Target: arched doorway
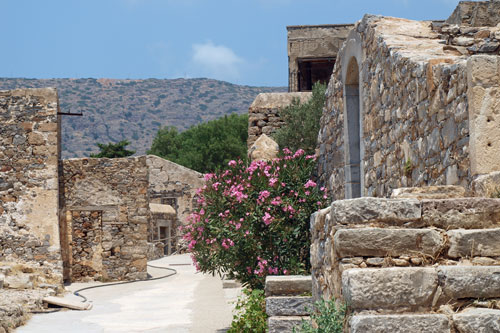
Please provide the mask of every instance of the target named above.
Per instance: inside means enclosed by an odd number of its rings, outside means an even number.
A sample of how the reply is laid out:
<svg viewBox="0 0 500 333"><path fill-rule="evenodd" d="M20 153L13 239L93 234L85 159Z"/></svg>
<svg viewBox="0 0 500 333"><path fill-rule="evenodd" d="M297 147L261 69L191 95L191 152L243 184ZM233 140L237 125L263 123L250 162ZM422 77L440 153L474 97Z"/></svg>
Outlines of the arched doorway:
<svg viewBox="0 0 500 333"><path fill-rule="evenodd" d="M360 99L359 68L356 58L352 56L348 63L344 84L345 108L345 127L346 133L345 138L346 140L345 145L346 149L345 162L345 196L347 199L361 197L362 195L361 185L362 181L361 176L361 142Z"/></svg>

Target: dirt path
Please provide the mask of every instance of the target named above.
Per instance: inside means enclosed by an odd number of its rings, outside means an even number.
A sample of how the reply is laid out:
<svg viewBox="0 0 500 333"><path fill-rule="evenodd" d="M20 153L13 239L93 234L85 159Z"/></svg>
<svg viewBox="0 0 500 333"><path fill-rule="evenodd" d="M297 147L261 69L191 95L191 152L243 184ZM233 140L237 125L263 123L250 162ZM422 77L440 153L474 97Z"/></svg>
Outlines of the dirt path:
<svg viewBox="0 0 500 333"><path fill-rule="evenodd" d="M175 268L178 273L171 277L162 280L141 282L130 284L99 288L82 292L87 298L93 302L93 309L89 311L62 311L57 313L36 315L24 326L17 329L18 333L69 332L201 332L224 332L230 325L232 317L233 302L239 293L239 289L222 289L222 282L219 278L195 272L188 255L177 255L150 262L154 265ZM149 272L154 276L164 275L166 271L148 268ZM74 290L94 284L73 284L67 289ZM67 297L73 299L76 297L68 293Z"/></svg>

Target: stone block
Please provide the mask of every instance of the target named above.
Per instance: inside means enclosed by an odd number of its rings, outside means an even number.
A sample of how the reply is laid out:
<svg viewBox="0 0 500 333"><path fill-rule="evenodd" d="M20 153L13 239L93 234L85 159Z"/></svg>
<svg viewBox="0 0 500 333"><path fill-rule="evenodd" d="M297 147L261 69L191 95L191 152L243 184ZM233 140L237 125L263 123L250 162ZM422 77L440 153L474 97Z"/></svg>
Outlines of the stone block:
<svg viewBox="0 0 500 333"><path fill-rule="evenodd" d="M481 256L484 257L495 257L500 256L500 228L494 229L466 230L461 229L457 230L451 230L447 232L450 244L448 255L453 258Z"/></svg>
<svg viewBox="0 0 500 333"><path fill-rule="evenodd" d="M430 333L442 333L451 332L448 318L444 315L432 314L415 315L411 314L412 315L356 315L351 318L350 323L351 333L419 333L423 332Z"/></svg>
<svg viewBox="0 0 500 333"><path fill-rule="evenodd" d="M308 296L275 296L271 297L266 297L266 313L270 316L308 316L313 308L313 298Z"/></svg>
<svg viewBox="0 0 500 333"><path fill-rule="evenodd" d="M500 310L491 309L475 308L471 308L473 309L468 309L460 313L453 315L453 322L455 326L459 333L475 333L500 332Z"/></svg>
<svg viewBox="0 0 500 333"><path fill-rule="evenodd" d="M345 225L356 224L384 223L396 225L401 225L410 222L414 222L420 220L421 216L421 210L420 201L413 199L390 199L365 197L362 198L334 201L331 206L331 210L330 214L331 220L334 224L341 224Z"/></svg>
<svg viewBox="0 0 500 333"><path fill-rule="evenodd" d="M500 297L500 266L439 266L438 269L439 282L443 292L444 301L466 298L495 298Z"/></svg>
<svg viewBox="0 0 500 333"><path fill-rule="evenodd" d="M486 228L491 228L500 227L500 199L470 198L462 199L422 200L422 219L425 225L435 226L446 230L463 228L463 229Z"/></svg>
<svg viewBox="0 0 500 333"><path fill-rule="evenodd" d="M288 333L293 332L294 327L299 327L302 323L302 321L309 321L311 317L289 316L278 316L274 317L268 317L268 333Z"/></svg>
<svg viewBox="0 0 500 333"><path fill-rule="evenodd" d="M432 268L426 268L407 267L403 268L385 268L363 269L351 269L342 273L342 288L344 297L347 303L355 310L390 310L399 312L408 311L415 311L421 309L430 309L433 297L437 287L438 279L436 270Z"/></svg>
<svg viewBox="0 0 500 333"><path fill-rule="evenodd" d="M262 134L255 142L249 150L248 154L252 161L257 160L267 160L269 161L277 157L279 151L279 147L277 143L272 139L265 134Z"/></svg>
<svg viewBox="0 0 500 333"><path fill-rule="evenodd" d="M334 238L334 248L339 257L360 256L395 256L417 254L422 254L434 257L441 250L444 245L444 239L438 231L430 229L395 229L373 228L365 228L361 229L341 229L336 232Z"/></svg>
<svg viewBox="0 0 500 333"><path fill-rule="evenodd" d="M265 292L266 296L277 296L296 295L300 295L306 293L311 293L312 289L312 280L311 276L289 275L291 276L267 276L265 283Z"/></svg>
<svg viewBox="0 0 500 333"><path fill-rule="evenodd" d="M498 84L499 81L497 60L498 57L489 55L475 55L468 58L467 65L468 78L469 82L475 85L487 85Z"/></svg>
<svg viewBox="0 0 500 333"><path fill-rule="evenodd" d="M410 187L394 189L391 194L391 198L410 198L422 200L423 199L440 199L461 198L465 197L465 189L461 186L449 185L443 186Z"/></svg>
<svg viewBox="0 0 500 333"><path fill-rule="evenodd" d="M500 172L493 172L488 174L479 176L472 182L472 188L475 196L480 197L484 197L489 198L500 195Z"/></svg>

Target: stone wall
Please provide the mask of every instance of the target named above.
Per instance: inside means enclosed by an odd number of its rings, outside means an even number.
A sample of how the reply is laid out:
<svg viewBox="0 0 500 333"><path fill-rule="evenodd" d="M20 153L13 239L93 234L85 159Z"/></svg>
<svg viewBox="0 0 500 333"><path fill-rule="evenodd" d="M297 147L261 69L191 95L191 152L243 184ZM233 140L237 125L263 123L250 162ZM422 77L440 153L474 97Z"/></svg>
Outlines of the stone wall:
<svg viewBox="0 0 500 333"><path fill-rule="evenodd" d="M147 229L150 217L148 194L148 170L146 166L146 156L138 157L111 159L96 159L92 158L72 159L62 161L63 172L65 221L68 243L66 251L70 254L66 277L74 281L91 278L105 280L146 279Z"/></svg>
<svg viewBox="0 0 500 333"><path fill-rule="evenodd" d="M296 99L303 103L307 101L311 98L312 94L311 92L297 92L293 93L263 93L259 94L249 108L249 120L247 145L249 149L262 134L270 136L285 123L280 119L280 110L291 105L294 99Z"/></svg>
<svg viewBox="0 0 500 333"><path fill-rule="evenodd" d="M58 131L58 97L55 89L21 89L23 90L0 91L0 287L15 289L50 288L57 290L62 284L62 264L60 252L58 220L58 158L60 153L58 145L60 139Z"/></svg>
<svg viewBox="0 0 500 333"><path fill-rule="evenodd" d="M500 1L496 0L491 0L489 1L460 1L458 5L450 17L445 21L450 24L476 27L481 26L495 26L500 23Z"/></svg>
<svg viewBox="0 0 500 333"><path fill-rule="evenodd" d="M431 22L421 22L392 18L366 16L351 32L339 55L327 92L327 102L321 121L319 137L319 170L320 182L328 185L334 199L350 198L360 196L388 196L393 188L430 185L455 184L467 185L473 180L470 170L467 59L453 51L449 51L431 28Z"/></svg>
<svg viewBox="0 0 500 333"><path fill-rule="evenodd" d="M353 28L353 24L339 24L335 25L320 25L298 26L287 26L288 55L289 63L289 92L304 91L299 88L299 61L304 60L328 59L334 64L337 54L349 32Z"/></svg>
<svg viewBox="0 0 500 333"><path fill-rule="evenodd" d="M311 256L314 297L334 297L340 302L346 302L350 312L349 325L350 332L372 332L375 328L384 332L475 332L482 331L495 332L499 330L500 306L500 249L498 241L500 233L500 199L473 198L425 199L408 198L404 199L361 198L335 201L330 207L313 215L311 219L312 239Z"/></svg>

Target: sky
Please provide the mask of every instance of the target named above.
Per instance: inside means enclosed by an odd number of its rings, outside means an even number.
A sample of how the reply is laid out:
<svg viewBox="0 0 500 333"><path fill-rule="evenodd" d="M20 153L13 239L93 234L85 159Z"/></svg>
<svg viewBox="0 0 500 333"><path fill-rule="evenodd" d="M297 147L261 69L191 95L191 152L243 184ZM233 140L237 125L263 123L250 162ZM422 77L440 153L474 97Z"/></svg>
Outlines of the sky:
<svg viewBox="0 0 500 333"><path fill-rule="evenodd" d="M351 23L360 19L366 13L420 20L431 19L446 19L457 5L458 0L0 0L0 77L53 78L105 78L128 79L167 78L189 78L206 77L250 86L287 86L288 74L286 39L286 25L298 25Z"/></svg>

